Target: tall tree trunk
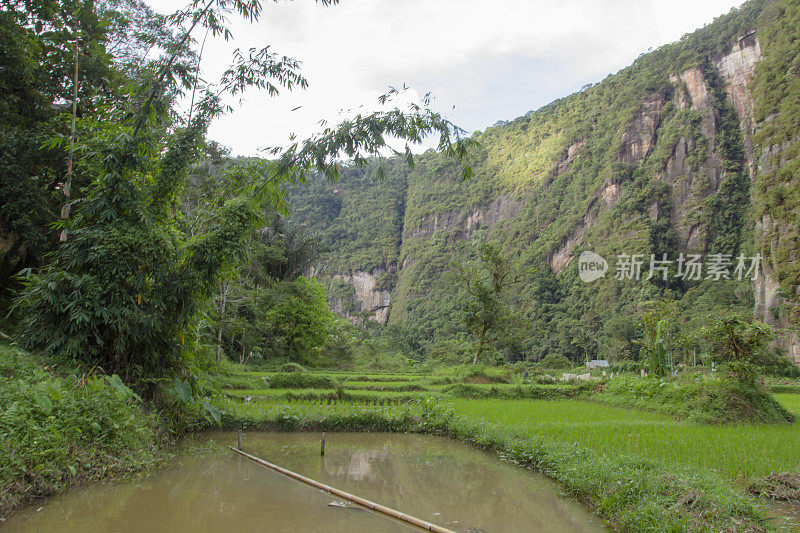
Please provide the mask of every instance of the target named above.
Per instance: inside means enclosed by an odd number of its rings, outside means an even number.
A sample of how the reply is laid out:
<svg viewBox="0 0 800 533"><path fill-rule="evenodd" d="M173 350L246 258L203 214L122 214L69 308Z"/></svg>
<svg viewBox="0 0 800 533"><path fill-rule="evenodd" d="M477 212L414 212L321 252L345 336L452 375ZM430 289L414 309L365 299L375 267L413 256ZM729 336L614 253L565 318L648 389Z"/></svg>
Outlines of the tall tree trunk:
<svg viewBox="0 0 800 533"><path fill-rule="evenodd" d="M484 328L481 333L478 348L473 360L473 365L477 364L478 360L484 349L485 338L487 330Z"/></svg>
<svg viewBox="0 0 800 533"><path fill-rule="evenodd" d="M222 357L222 346L223 324L225 313L229 284L221 280L220 285L220 293L221 303L217 337L217 361L221 363Z"/></svg>
<svg viewBox="0 0 800 533"><path fill-rule="evenodd" d="M196 93L197 85L199 77L199 71L204 49L209 30L207 28L199 53L195 73L194 82L191 99L189 112L188 116L187 125L190 125L192 116Z"/></svg>
<svg viewBox="0 0 800 533"><path fill-rule="evenodd" d="M65 196L65 202L61 211L61 216L64 226L60 235L60 241L65 242L68 237L68 228L67 224L70 216L71 198L71 185L73 170L74 144L77 108L78 88L78 70L79 48L79 30L76 20L75 52L73 90L72 112L69 143L69 155L67 165L67 174L63 189Z"/></svg>

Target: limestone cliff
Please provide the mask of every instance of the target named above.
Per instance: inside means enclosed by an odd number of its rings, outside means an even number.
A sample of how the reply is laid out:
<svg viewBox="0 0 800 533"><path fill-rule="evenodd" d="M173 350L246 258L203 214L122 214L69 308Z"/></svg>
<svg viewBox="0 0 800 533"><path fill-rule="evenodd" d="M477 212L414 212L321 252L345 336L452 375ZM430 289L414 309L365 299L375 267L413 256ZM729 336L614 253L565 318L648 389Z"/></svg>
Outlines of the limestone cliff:
<svg viewBox="0 0 800 533"><path fill-rule="evenodd" d="M377 281L387 272L383 269L377 268L370 272L357 271L350 274L333 274L332 278L338 280L351 286L353 290L351 294L344 296L339 295L332 298L332 309L346 317L355 321L360 320L365 316L369 319L381 323L386 323L388 319L391 300L391 291L376 286Z"/></svg>
<svg viewBox="0 0 800 533"><path fill-rule="evenodd" d="M782 261L797 261L797 230L778 209L761 207L765 193L760 181L765 174L783 175L797 153L798 125L794 137L766 145L760 133L781 111L760 117L756 97L758 67L770 52L759 39L778 19L761 13L783 0L754 0L677 43L640 57L633 65L599 83L510 122L501 123L475 135L482 147L471 160L476 177L462 182L457 164L432 151L421 156L412 170L395 161L389 189L369 178L369 171L336 185L337 211L321 222L335 257L322 267L321 275L342 284L332 298L333 307L350 318L370 314L375 321L404 325L426 339L457 328L457 296L445 276L452 262L469 259L475 239L491 239L535 272L516 296L532 321L540 324L540 350L571 351L570 334L559 330L593 320L598 349L617 350L614 327L604 327L618 316L635 315L638 305L665 290L692 305L697 294L717 294L709 305L749 307L756 317L784 329L791 325L786 315L774 312L786 303L787 276ZM611 257L619 253L662 254L698 253L761 254L767 259L747 298L739 286L713 287L707 283L634 286L608 280L589 287L576 281L575 256L586 248ZM778 341L794 359L800 358L797 336L788 330ZM318 194L311 200L329 202Z"/></svg>

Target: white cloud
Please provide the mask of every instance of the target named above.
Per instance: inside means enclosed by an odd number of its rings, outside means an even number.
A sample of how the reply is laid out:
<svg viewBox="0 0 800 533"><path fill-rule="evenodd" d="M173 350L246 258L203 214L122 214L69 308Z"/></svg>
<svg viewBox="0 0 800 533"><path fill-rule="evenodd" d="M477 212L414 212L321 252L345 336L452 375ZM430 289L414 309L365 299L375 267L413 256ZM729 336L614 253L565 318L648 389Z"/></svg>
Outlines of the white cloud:
<svg viewBox="0 0 800 533"><path fill-rule="evenodd" d="M234 48L261 47L271 43L274 51L301 59L310 89L270 99L263 93L249 92L238 111L212 124L209 136L231 147L236 154L253 155L259 147L285 144L292 131L303 137L319 130L320 118L335 122L341 109L376 107L378 97L390 85L412 84L420 93L433 91L439 112L455 108L450 117L468 130L482 129L500 119L510 119L617 71L649 48L663 45L705 24L740 2L727 0L495 0L344 0L336 7L323 7L309 0L290 2L264 2L263 17L256 25L234 20L234 43L209 38L203 57L203 74L211 80L224 69ZM183 1L153 0L150 5L164 13L183 6Z"/></svg>

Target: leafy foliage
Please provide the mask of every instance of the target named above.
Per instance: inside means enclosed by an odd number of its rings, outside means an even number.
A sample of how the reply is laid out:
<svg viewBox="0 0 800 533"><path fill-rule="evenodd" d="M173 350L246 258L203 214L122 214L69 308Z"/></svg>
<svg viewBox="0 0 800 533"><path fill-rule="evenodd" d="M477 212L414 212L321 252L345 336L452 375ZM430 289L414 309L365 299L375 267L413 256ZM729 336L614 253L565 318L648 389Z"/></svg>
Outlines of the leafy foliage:
<svg viewBox="0 0 800 533"><path fill-rule="evenodd" d="M483 353L485 346L507 330L509 323L513 318L504 301L505 292L513 285L519 282L519 276L514 267L491 243L484 242L477 245L478 260L471 265L463 266L457 264L453 265L455 278L462 284L465 293L462 311L465 325L477 339L478 346L472 364L477 363Z"/></svg>
<svg viewBox="0 0 800 533"><path fill-rule="evenodd" d="M670 380L653 377L644 378L621 376L607 382L602 393L594 397L597 401L624 406L664 412L681 419L704 423L718 424L747 421L771 423L793 421L795 417L785 409L758 383L742 381L736 370L732 372L719 371L709 374L686 374Z"/></svg>
<svg viewBox="0 0 800 533"><path fill-rule="evenodd" d="M798 25L800 21L800 6L789 0L772 2L762 15L763 30L759 35L762 47L763 59L757 64L754 82L755 120L760 124L754 139L761 163L755 182L756 212L760 219L759 248L790 303L779 311L794 325L800 324L800 314L796 303L800 282L800 214L800 140L797 133L797 125L800 121L800 78L797 74L800 45Z"/></svg>
<svg viewBox="0 0 800 533"><path fill-rule="evenodd" d="M728 363L731 372L744 382L754 382L757 376L756 367L771 361L767 350L768 342L775 336L772 326L737 315L731 315L712 320L709 326L702 331L712 342L712 353L716 359Z"/></svg>
<svg viewBox="0 0 800 533"><path fill-rule="evenodd" d="M89 3L79 14L100 28L116 28L138 44L159 42L165 53L132 73L124 53L116 64L104 54L104 67L126 81L113 86L114 104L81 109L82 127L76 152L86 188L85 197L74 203L74 217L62 226L68 241L55 250L46 267L27 276L15 309L20 319L19 334L26 346L123 376L127 380L152 386L155 380L171 379L185 370L183 354L194 347L200 310L218 284L218 278L256 225L263 206L285 211L286 185L306 184L306 173L314 169L333 181L339 176L338 159L346 155L358 165L380 154L388 136L418 142L428 133L438 133L441 150L462 159L469 144L456 126L423 104L355 117L285 150L275 150L276 161L245 160L222 168L221 186L212 198L189 194L197 203L185 212L201 213L187 221L179 207L187 183L202 150L210 151L203 137L210 121L230 109L222 103L224 95L236 95L250 87L266 90L270 94L307 86L297 61L264 49L235 53L231 65L216 83L204 81L197 74L200 65L193 65L192 32L202 27L229 40L228 16L235 13L254 22L261 14L261 2L213 1L197 3L167 18L169 40L158 40L163 34L138 16L126 18L124 13L147 14L144 5L133 2L124 10L109 10L112 25L101 24ZM276 290L264 317L278 331L286 357L291 357L326 337L323 289L311 282L297 278L284 294ZM31 23L30 15L50 17L49 5L36 5L42 12L26 13L27 3L20 12L6 13L19 49L15 60L31 67L32 61L24 54ZM291 248L306 258L256 257L257 261L303 269L314 254L305 242ZM180 117L171 107L175 98L191 88L194 97L187 117ZM141 40L127 31L132 20L145 25ZM175 396L183 397L184 381L173 381ZM103 42L103 30L89 36L90 42ZM69 11L59 12L63 28L68 27ZM298 270L275 273L278 278L297 276ZM390 104L397 91L392 89L381 100ZM202 190L202 179L195 179L193 185ZM61 58L59 69L71 65ZM408 164L414 163L407 148Z"/></svg>
<svg viewBox="0 0 800 533"><path fill-rule="evenodd" d="M4 514L27 500L52 493L68 484L136 470L151 464L161 458L154 416L144 414L141 408L141 399L116 376L58 376L26 352L1 344L0 352L0 439L0 514Z"/></svg>

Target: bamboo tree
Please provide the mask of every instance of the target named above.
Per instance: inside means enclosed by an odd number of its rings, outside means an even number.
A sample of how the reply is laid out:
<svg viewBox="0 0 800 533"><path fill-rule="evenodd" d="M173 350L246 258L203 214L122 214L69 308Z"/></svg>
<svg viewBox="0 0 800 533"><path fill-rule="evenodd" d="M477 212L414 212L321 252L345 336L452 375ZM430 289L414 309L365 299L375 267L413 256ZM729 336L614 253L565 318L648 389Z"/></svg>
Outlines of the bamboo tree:
<svg viewBox="0 0 800 533"><path fill-rule="evenodd" d="M438 134L441 151L463 158L469 143L451 122L424 106L360 115L276 153L276 161L247 161L226 170L229 195L208 211L202 230L190 238L181 232L181 220L172 207L180 196L189 172L197 158L209 123L228 110L221 98L253 88L265 89L270 95L308 85L296 60L275 54L268 46L245 55L237 51L230 66L215 84L204 83L192 120L183 124L171 122L166 110L173 95L193 84L189 71L177 58L190 41L191 31L201 23L214 34L231 35L224 22L233 9L251 20L257 20L261 6L257 0L211 0L171 19L177 24L188 18L192 23L149 81L145 80L129 96L133 107L113 109L80 145L83 166L94 176L86 199L78 206L70 230L70 239L61 245L47 268L31 276L16 303L22 317L19 327L21 340L28 347L78 361L110 373L117 373L153 394L159 380L187 374L184 354L193 350L199 310L218 285L220 275L260 219L261 208L266 204L286 210L286 183L305 183L308 172L318 171L332 181L338 177L338 160L345 156L360 164L387 148L386 137L399 137L415 143L428 134ZM390 103L397 91L391 89L381 101ZM186 381L176 389L185 392Z"/></svg>
<svg viewBox="0 0 800 533"><path fill-rule="evenodd" d="M73 86L72 111L69 142L69 151L67 167L67 174L63 189L65 197L65 202L61 211L61 216L63 227L60 236L60 241L65 242L68 237L68 226L70 214L72 177L73 169L74 147L77 110L78 88L79 58L79 38L80 32L76 13L75 30L75 45Z"/></svg>

